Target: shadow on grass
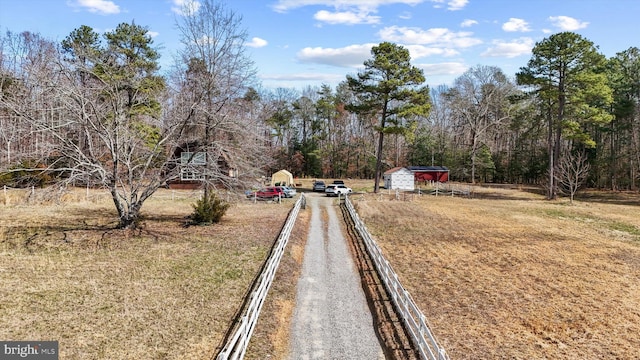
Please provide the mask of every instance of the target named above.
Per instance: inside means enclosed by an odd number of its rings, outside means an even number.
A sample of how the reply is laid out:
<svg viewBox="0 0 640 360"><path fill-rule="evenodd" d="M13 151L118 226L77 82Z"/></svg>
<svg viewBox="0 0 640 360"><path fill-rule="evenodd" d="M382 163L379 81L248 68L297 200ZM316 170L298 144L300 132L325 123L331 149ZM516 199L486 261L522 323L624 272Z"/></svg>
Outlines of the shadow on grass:
<svg viewBox="0 0 640 360"><path fill-rule="evenodd" d="M543 187L530 185L500 184L483 184L473 191L472 197L476 199L499 200L527 200L531 201L536 200L545 200L546 196L546 191ZM635 206L640 206L640 193L633 191L617 191L603 190L586 189L577 192L573 200L585 202L613 204ZM568 196L561 195L558 199L568 199ZM533 197L529 195L535 195L540 197ZM441 196L447 196L447 194L442 194Z"/></svg>
<svg viewBox="0 0 640 360"><path fill-rule="evenodd" d="M602 203L635 206L640 206L640 193L629 191L623 191L585 190L577 193L574 199L579 201L597 203Z"/></svg>
<svg viewBox="0 0 640 360"><path fill-rule="evenodd" d="M138 226L133 229L118 229L118 217L115 210L95 209L85 209L67 209L64 214L34 223L25 222L6 227L0 236L0 244L8 249L32 251L56 248L106 248L126 246L126 242L152 241L156 242L162 239L175 239L177 229L183 229L182 225L187 221L184 216L177 214L163 214L141 215Z"/></svg>

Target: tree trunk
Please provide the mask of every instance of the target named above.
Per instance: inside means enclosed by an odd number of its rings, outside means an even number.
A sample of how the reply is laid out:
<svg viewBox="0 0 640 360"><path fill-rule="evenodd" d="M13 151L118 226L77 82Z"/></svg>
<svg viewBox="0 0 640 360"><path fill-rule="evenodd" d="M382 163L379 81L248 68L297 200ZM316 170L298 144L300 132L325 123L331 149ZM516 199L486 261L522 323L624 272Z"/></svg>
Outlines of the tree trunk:
<svg viewBox="0 0 640 360"><path fill-rule="evenodd" d="M375 176L374 193L378 193L379 189L379 182L381 177L382 161L383 141L384 137L384 133L385 132L381 131L379 133L379 137L376 163Z"/></svg>
<svg viewBox="0 0 640 360"><path fill-rule="evenodd" d="M475 131L472 130L472 138L471 159L471 183L475 185L476 174L475 176L476 168L476 162L477 142L477 137Z"/></svg>
<svg viewBox="0 0 640 360"><path fill-rule="evenodd" d="M381 116L381 124L379 133L379 137L376 163L375 176L374 193L378 193L379 189L379 182L381 177L383 145L384 137L384 131L386 123L386 118L388 102L385 99L384 103Z"/></svg>
<svg viewBox="0 0 640 360"><path fill-rule="evenodd" d="M548 150L549 162L548 173L549 171L547 194L547 199L549 200L553 199L553 191L555 178L554 169L554 157L553 134L554 130L551 104L549 104L548 113L547 112L548 122L547 149Z"/></svg>

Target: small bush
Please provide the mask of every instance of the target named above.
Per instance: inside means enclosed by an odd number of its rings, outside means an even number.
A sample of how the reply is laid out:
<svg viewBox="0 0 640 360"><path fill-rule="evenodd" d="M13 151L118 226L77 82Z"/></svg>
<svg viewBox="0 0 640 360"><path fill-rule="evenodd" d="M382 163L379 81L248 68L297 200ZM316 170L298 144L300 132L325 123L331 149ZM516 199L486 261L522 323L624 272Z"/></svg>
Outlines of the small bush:
<svg viewBox="0 0 640 360"><path fill-rule="evenodd" d="M197 225L201 225L214 224L219 222L225 214L228 209L230 204L217 197L217 194L211 192L207 195L204 195L193 205L194 211L191 217L191 223Z"/></svg>
<svg viewBox="0 0 640 360"><path fill-rule="evenodd" d="M53 173L46 169L44 165L35 161L29 160L23 160L23 161L9 168L7 171L0 173L0 186L7 186L17 188L24 188L33 186L42 187L53 182L54 178Z"/></svg>

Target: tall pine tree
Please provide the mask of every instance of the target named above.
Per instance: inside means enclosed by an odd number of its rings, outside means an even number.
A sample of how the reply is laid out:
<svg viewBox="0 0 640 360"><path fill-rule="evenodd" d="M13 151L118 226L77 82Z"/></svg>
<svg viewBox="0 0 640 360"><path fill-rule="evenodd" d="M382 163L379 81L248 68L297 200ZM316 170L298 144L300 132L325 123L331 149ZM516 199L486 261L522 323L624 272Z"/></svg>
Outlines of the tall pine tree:
<svg viewBox="0 0 640 360"><path fill-rule="evenodd" d="M547 122L548 128L547 144L549 157L548 198L553 199L557 197L557 186L555 175L563 139L589 147L595 147L595 142L588 133L588 125L607 123L613 118L606 110L612 101L612 93L605 74L606 59L592 42L573 32L561 32L553 35L537 43L532 50L533 56L517 75L518 84L531 86L532 94L540 99L544 107L540 112Z"/></svg>
<svg viewBox="0 0 640 360"><path fill-rule="evenodd" d="M422 70L411 65L409 51L405 48L394 43L384 42L370 50L374 58L364 61L365 69L355 77L347 75L347 84L356 96L357 100L347 106L348 110L361 114L378 117L381 123L377 128L378 138L374 192L378 193L382 167L383 147L385 134L405 134L408 128L406 124L416 116L427 116L430 109L429 91L428 86L422 86L425 80Z"/></svg>

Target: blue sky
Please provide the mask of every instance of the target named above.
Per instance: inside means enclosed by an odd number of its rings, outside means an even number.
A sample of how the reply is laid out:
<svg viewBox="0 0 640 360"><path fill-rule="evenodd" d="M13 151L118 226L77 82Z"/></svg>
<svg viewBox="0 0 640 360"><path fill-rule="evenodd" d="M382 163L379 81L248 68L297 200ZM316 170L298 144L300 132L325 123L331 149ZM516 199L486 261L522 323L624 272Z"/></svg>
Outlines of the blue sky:
<svg viewBox="0 0 640 360"><path fill-rule="evenodd" d="M636 0L229 0L224 3L227 8L242 16L242 24L248 33L247 53L255 63L261 83L267 88L286 87L301 89L308 85L328 84L334 86L363 67L363 62L371 57L370 48L384 41L394 42L409 48L413 64L423 69L430 86L448 84L470 67L481 64L500 67L510 77L529 61L534 43L556 32L573 31L594 42L608 58L633 46L640 47L640 1ZM0 0L0 30L14 32L29 31L36 32L52 40L60 41L76 28L86 24L100 33L114 29L120 22L132 22L149 28L153 35L155 45L161 47L163 69L168 69L180 44L175 24L181 3L189 0Z"/></svg>

